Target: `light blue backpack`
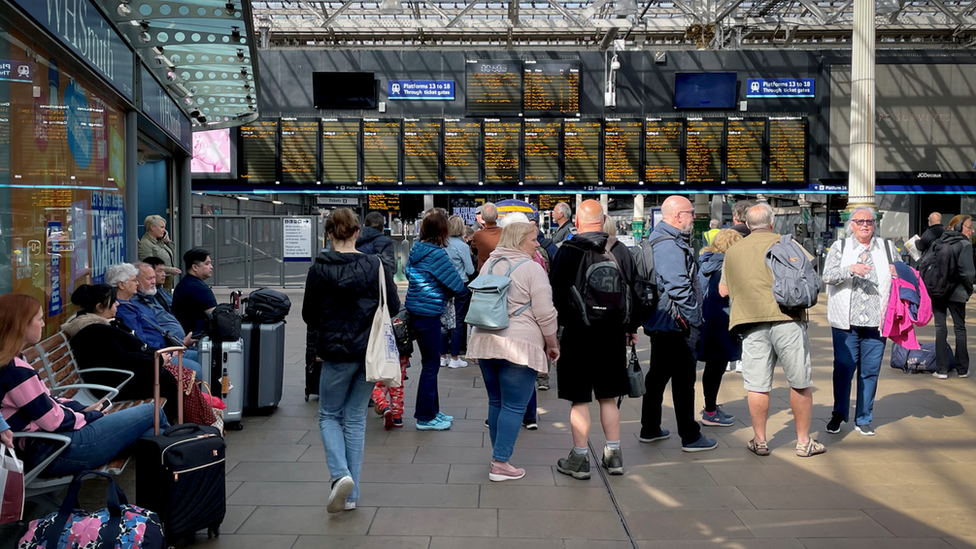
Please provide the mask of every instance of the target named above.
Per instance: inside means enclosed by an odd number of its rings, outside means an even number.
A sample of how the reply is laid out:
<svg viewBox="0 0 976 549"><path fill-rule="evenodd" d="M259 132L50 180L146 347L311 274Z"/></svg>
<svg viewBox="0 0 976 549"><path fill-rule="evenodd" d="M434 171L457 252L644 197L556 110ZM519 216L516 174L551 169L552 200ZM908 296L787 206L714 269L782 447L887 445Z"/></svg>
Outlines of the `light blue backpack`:
<svg viewBox="0 0 976 549"><path fill-rule="evenodd" d="M487 274L480 275L471 282L468 287L472 294L468 311L464 321L471 326L481 329L495 331L509 328L510 317L507 311L507 297L508 289L511 283L510 275L517 267L531 260L524 260L512 266L508 258L499 258L490 263ZM492 273L496 265L503 260L510 266L504 275L496 275ZM517 316L526 310L531 304L531 301L515 311L511 316Z"/></svg>

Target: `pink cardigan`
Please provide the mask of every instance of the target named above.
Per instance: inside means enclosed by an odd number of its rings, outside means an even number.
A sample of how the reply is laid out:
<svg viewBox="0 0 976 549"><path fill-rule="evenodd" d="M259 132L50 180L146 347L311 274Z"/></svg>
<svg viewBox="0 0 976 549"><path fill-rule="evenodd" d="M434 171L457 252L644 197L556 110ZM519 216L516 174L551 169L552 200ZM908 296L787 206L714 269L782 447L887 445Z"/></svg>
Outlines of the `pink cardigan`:
<svg viewBox="0 0 976 549"><path fill-rule="evenodd" d="M492 331L474 328L468 343L467 357L481 359L503 359L518 365L523 365L542 373L548 373L548 361L545 349L546 338L554 339L557 330L556 313L552 300L552 290L544 268L523 252L504 248L495 248L479 273L485 274L494 260L503 257L508 258L513 266L524 260L528 260L511 273L512 282L508 290L508 310L510 314L531 301L531 306L519 315L511 318L509 326L506 330ZM496 274L504 274L505 261L492 272Z"/></svg>
<svg viewBox="0 0 976 549"><path fill-rule="evenodd" d="M901 299L901 290L906 289L914 292L914 284L901 278L892 279L889 301L882 331L882 336L890 338L894 342L909 350L919 350L920 346L914 330L915 326L924 326L932 319L932 310L931 301L924 284L916 271L912 269L918 282L919 294L919 304L916 317L912 318L908 302Z"/></svg>

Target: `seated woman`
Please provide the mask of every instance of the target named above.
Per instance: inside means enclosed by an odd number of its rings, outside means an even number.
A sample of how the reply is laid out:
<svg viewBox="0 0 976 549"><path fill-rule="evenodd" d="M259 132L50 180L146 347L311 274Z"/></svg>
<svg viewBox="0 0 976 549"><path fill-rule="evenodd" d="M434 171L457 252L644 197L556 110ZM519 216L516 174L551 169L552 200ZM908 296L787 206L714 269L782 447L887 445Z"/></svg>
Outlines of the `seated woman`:
<svg viewBox="0 0 976 549"><path fill-rule="evenodd" d="M0 297L0 401L3 418L13 432L51 432L68 436L72 442L45 470L44 476L63 476L102 466L110 461L140 438L153 435L154 409L153 404L145 404L103 416L101 411L102 401L87 408L73 400L53 397L36 372L20 355L21 348L40 342L44 323L44 316L40 301L32 297L20 294L7 294ZM42 461L52 450L49 444L41 442L28 445L25 456L32 464ZM169 426L166 417L160 416L161 430Z"/></svg>
<svg viewBox="0 0 976 549"><path fill-rule="evenodd" d="M79 313L62 326L62 330L68 337L74 354L80 368L112 368L130 371L135 376L123 386L116 398L120 400L144 399L153 397L154 374L154 349L141 342L126 325L115 318L118 305L115 289L105 284L80 286L71 296L72 303L80 307ZM160 371L160 395L167 400L163 410L172 423L177 419L177 384L173 372L177 372L177 366L169 365ZM84 376L85 383L115 386L119 381L116 374L102 372L93 372ZM190 386L193 371L183 368L184 391ZM195 419L187 417L187 422Z"/></svg>

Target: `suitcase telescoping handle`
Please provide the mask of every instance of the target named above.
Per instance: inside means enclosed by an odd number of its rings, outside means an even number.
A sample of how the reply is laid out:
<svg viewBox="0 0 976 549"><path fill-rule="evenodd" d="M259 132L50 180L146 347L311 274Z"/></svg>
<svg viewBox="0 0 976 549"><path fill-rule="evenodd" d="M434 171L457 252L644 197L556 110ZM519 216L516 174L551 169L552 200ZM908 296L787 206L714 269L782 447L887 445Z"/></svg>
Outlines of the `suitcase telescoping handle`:
<svg viewBox="0 0 976 549"><path fill-rule="evenodd" d="M162 407L160 393L160 370L163 366L163 353L171 353L177 356L178 364L177 395L177 424L183 424L183 391L182 386L183 356L187 348L180 346L178 347L169 347L155 350L154 363L154 435L158 436L160 433L160 411Z"/></svg>

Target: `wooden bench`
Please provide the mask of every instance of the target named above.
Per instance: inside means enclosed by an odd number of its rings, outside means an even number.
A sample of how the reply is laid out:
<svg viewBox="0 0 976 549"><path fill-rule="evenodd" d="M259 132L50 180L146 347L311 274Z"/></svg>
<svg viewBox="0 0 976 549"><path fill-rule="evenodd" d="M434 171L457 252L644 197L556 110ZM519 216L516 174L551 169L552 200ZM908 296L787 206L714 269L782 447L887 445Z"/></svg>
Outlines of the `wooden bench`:
<svg viewBox="0 0 976 549"><path fill-rule="evenodd" d="M39 377L51 391L52 396L72 399L88 406L105 397L114 398L122 387L135 376L131 371L106 368L79 369L65 333L59 332L23 352L25 359L37 372ZM32 438L60 442L61 446L48 458L25 474L25 490L28 497L59 490L71 483L73 477L41 478L40 473L62 452L70 445L70 438L57 433L35 432L14 434L16 438ZM85 373L105 372L119 375L119 383L115 386L87 384L82 380ZM121 456L103 466L99 471L115 475L120 475L129 462L129 456ZM106 415L146 403L152 403L153 399L114 402Z"/></svg>

